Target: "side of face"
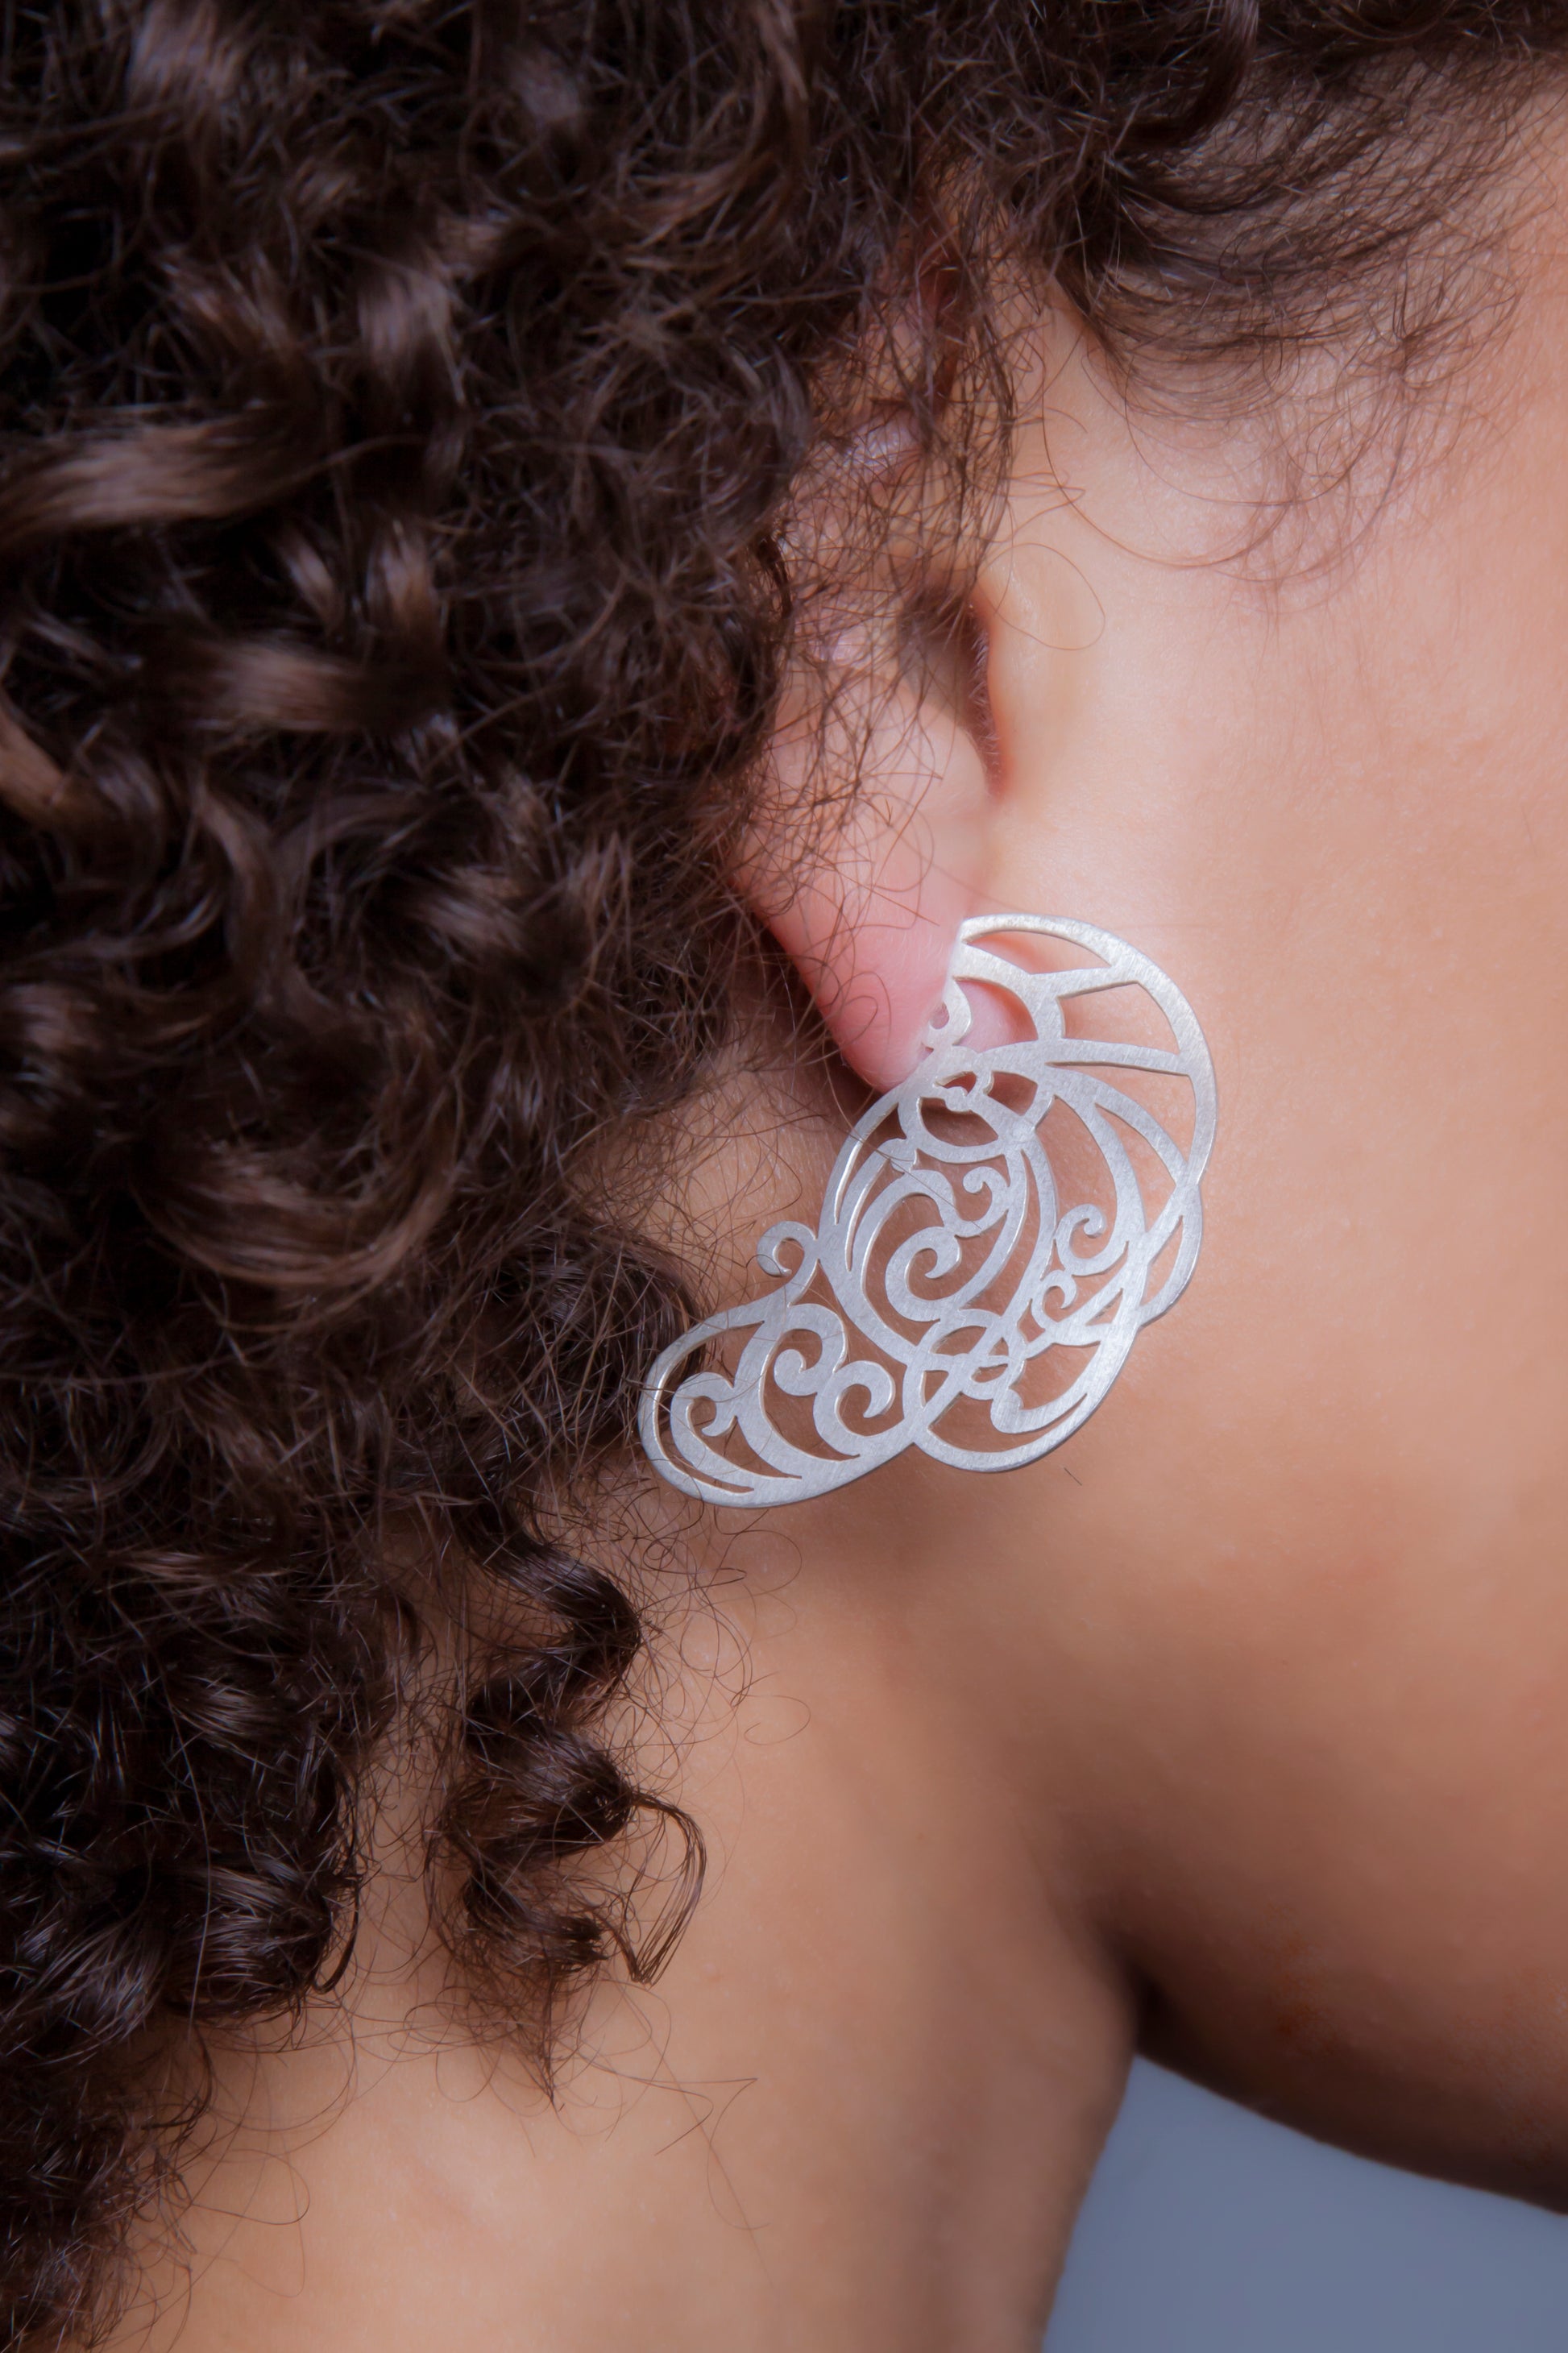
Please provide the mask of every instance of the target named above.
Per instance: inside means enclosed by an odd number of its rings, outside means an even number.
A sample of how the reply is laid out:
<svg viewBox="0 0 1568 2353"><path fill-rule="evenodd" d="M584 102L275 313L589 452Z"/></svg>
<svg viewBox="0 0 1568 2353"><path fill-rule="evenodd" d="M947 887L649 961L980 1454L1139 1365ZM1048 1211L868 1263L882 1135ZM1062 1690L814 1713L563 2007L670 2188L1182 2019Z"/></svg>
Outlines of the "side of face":
<svg viewBox="0 0 1568 2353"><path fill-rule="evenodd" d="M1234 557L1260 490L1243 433L1130 409L1080 338L1049 325L1037 397L1019 441L1005 520L976 588L994 741L982 759L958 717L924 725L918 776L903 733L852 848L858 870L891 877L880 921L848 922L831 871L794 899L777 928L868 1078L898 1076L961 914L1018 908L1092 921L1152 954L1194 1005L1215 1053L1221 1113L1200 1269L1175 1314L1144 1334L1106 1405L1060 1454L994 1481L911 1461L836 1505L835 1528L887 1577L992 1714L1089 1908L1149 1988L1150 2039L1170 2057L1317 2130L1396 2158L1568 2204L1568 206L1556 192L1521 245L1521 300L1512 328L1468 362L1452 417L1372 514L1325 516L1316 561Z"/></svg>

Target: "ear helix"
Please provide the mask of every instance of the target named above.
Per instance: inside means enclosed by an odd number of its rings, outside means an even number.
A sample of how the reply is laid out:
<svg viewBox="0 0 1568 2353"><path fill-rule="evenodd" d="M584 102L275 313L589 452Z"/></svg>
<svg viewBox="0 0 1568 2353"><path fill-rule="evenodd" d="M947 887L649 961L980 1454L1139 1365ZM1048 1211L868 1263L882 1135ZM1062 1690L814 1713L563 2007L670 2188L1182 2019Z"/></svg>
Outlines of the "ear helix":
<svg viewBox="0 0 1568 2353"><path fill-rule="evenodd" d="M1036 1461L1078 1430L1108 1393L1142 1328L1173 1305L1190 1280L1202 1237L1200 1184L1215 1135L1216 1106L1212 1062L1194 1015L1172 981L1145 955L1095 926L1026 913L965 921L919 1066L863 1114L837 1156L816 1229L786 1219L763 1236L757 1261L776 1287L701 1321L658 1358L640 1399L639 1430L649 1461L672 1485L710 1504L774 1504L824 1494L915 1447L936 1460L988 1472ZM1079 997L1131 987L1158 1011L1169 1046L1069 1034L1065 1012ZM1132 1071L1179 1082L1190 1110L1184 1150L1147 1104L1112 1075ZM1007 937L1058 941L1084 956L1063 970L1035 969L999 951ZM1024 1034L994 1044L994 1018L976 1035L974 989L1008 998ZM1054 1164L1041 1129L1051 1113L1073 1146ZM1070 1200L1086 1146L1097 1192Z"/></svg>

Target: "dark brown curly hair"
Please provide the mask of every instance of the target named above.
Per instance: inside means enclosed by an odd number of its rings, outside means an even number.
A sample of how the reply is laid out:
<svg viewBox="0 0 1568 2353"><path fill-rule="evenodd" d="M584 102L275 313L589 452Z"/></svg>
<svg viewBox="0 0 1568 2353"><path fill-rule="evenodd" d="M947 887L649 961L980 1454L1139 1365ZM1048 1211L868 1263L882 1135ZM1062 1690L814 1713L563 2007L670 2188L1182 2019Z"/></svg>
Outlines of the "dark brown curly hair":
<svg viewBox="0 0 1568 2353"><path fill-rule="evenodd" d="M815 442L879 372L854 364L881 323L921 434L977 465L1005 443L1008 388L987 295L1007 265L1058 282L1114 350L1211 361L1351 335L1390 379L1410 371L1443 313L1412 297L1411 239L1451 227L1442 123L1503 124L1566 27L1546 0L5 0L0 87L0 1373L6 1401L0 1463L0 2132L5 2345L93 2340L121 2308L130 2223L164 2190L184 2125L149 2093L142 2056L158 2028L289 2018L344 1964L364 1874L367 1773L442 1658L430 1879L456 1957L543 2042L563 1989L609 1956L651 1969L691 1890L641 1929L623 1882L582 1865L650 1818L693 1835L666 1797L642 1789L608 1728L644 1638L636 1587L563 1542L562 1503L624 1450L640 1370L684 1312L678 1276L607 1216L584 1169L691 1086L724 1032L741 926L725 881L792 641L789 501Z"/></svg>

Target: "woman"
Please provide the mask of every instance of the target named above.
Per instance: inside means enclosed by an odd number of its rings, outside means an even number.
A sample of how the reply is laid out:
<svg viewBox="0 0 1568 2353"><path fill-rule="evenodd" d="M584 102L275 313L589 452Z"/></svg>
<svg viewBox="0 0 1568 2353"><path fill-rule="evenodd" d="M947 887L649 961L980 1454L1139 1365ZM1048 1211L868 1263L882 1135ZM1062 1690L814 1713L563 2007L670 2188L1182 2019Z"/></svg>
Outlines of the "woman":
<svg viewBox="0 0 1568 2353"><path fill-rule="evenodd" d="M1135 2046L1348 2147L1551 2203L1568 2192L1565 1235L1568 147L1557 61L1568 13L1513 0L1150 6L942 0L436 6L420 0L77 0L6 15L3 1088L6 1514L3 1855L7 2343L246 2348L1024 2348L1038 2340L1066 2234ZM890 1262L805 1295L818 1335L755 1380L693 1325L787 1287L858 1119L879 1183L912 1176L889 1247L938 1208L961 1282L970 1245L929 1174L977 1099L928 1110L943 1051L999 1073L986 1103L1026 1122L1077 1225L1020 1212L1034 1318L1115 1295L1042 1396L985 1342L947 1414L951 1331L897 1409L867 1374L824 1448L813 1381ZM722 1502L745 1427L808 1470L785 1501ZM1122 1097L1058 1142L1072 1037L1096 1041ZM1105 970L1121 975L1126 1027L1050 1028ZM865 1363L908 1355L937 1261L928 1256ZM1149 1195L1142 1288L1093 1254Z"/></svg>

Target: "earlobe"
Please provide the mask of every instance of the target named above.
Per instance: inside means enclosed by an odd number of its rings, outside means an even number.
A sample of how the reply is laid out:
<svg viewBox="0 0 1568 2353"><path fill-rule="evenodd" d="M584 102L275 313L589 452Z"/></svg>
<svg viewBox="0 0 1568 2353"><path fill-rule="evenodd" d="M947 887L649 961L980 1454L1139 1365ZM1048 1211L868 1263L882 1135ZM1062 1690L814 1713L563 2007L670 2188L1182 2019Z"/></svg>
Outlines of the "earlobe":
<svg viewBox="0 0 1568 2353"><path fill-rule="evenodd" d="M878 1092L901 1082L919 1060L924 1032L941 1001L959 924L971 910L961 881L928 859L921 862L910 838L913 826L892 836L895 855L874 873L826 862L812 870L770 919L770 927L802 976L838 1050L851 1068Z"/></svg>

